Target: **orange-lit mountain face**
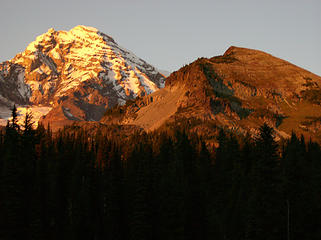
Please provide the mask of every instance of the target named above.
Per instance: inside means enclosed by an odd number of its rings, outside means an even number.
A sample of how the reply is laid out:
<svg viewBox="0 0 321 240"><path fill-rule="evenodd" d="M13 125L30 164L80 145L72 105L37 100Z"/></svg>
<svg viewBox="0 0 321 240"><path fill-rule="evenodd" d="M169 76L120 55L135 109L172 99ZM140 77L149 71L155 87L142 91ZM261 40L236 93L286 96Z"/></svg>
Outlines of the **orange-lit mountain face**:
<svg viewBox="0 0 321 240"><path fill-rule="evenodd" d="M317 139L321 139L321 77L311 73L290 63L260 51L242 48L230 47L223 55L211 58L201 58L173 73L167 78L165 88L159 90L148 96L136 99L134 102L128 103L124 106L109 110L102 120L103 123L117 123L127 125L134 125L149 130L153 130L163 126L174 124L178 125L183 122L188 122L190 130L209 136L218 128L226 128L238 133L256 135L259 126L265 122L274 127L278 137L288 137L292 130Z"/></svg>
<svg viewBox="0 0 321 240"><path fill-rule="evenodd" d="M36 118L44 116L41 121L45 124L49 122L57 126L62 126L75 120L98 121L103 115L106 109L125 102L138 96L143 96L151 93L164 86L164 76L155 68L129 51L121 47L110 37L94 28L82 26L78 26L68 31L56 31L52 29L40 36L26 48L24 52L18 54L11 60L0 64L0 118L5 119L9 116L11 107L15 104L20 106L19 110L23 113L29 107Z"/></svg>
<svg viewBox="0 0 321 240"><path fill-rule="evenodd" d="M3 125L10 114L10 107L16 103L22 115L29 107L35 116L35 120L39 119L44 124L50 123L54 129L77 121L98 121L102 124L116 123L126 126L127 131L132 126L136 129L154 130L161 127L188 123L190 130L210 137L220 128L225 128L241 134L249 133L255 135L259 126L265 122L274 127L278 137L288 137L292 130L315 139L321 139L321 78L290 63L260 51L242 48L231 47L221 56L199 59L168 76L164 89L165 78L158 70L119 45L110 37L93 28L82 26L78 26L68 31L56 31L52 29L39 37L13 59L0 65L0 117Z"/></svg>

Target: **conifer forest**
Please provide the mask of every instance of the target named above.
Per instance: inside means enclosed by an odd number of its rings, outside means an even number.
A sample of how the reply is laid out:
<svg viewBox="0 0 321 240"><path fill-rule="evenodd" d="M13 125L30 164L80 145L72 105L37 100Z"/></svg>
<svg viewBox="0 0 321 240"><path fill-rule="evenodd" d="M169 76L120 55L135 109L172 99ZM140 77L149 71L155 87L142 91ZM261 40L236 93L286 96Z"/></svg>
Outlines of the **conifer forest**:
<svg viewBox="0 0 321 240"><path fill-rule="evenodd" d="M149 133L136 133L126 137L109 132L92 134L81 129L70 131L66 129L54 134L47 127L39 126L34 129L31 114L26 114L24 124L18 124L13 110L13 117L1 134L0 139L0 239L61 239L160 240L233 239L264 240L284 239L293 240L321 240L321 152L320 145L293 133L290 139L276 142L271 128L264 124L261 128L257 138L235 136L230 131L220 130L216 140L218 144L214 146L206 143L201 137L184 131L185 126L167 131L156 131Z"/></svg>

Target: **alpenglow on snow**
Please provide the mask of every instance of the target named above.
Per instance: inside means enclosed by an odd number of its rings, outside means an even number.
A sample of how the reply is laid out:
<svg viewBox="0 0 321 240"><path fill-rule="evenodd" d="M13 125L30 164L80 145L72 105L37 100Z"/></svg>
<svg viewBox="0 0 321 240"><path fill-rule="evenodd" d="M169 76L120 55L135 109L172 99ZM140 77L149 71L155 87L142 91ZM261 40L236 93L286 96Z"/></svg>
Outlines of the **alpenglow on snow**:
<svg viewBox="0 0 321 240"><path fill-rule="evenodd" d="M24 52L17 54L12 60L4 62L0 65L0 118L7 119L10 114L10 108L17 103L19 111L23 114L29 107L37 119L49 113L44 119L64 122L68 120L99 120L107 109L119 104L124 104L127 100L146 95L164 87L165 77L157 69L118 44L109 36L99 31L95 28L83 26L77 26L69 31L56 31L52 28L46 33L37 37L35 41L30 43Z"/></svg>

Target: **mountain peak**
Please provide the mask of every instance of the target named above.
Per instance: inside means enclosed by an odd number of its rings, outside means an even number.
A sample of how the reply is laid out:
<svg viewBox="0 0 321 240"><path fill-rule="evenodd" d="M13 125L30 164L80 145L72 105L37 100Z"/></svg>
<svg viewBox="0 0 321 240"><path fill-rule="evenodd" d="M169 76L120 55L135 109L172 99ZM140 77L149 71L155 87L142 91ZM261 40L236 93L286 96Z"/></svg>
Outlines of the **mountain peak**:
<svg viewBox="0 0 321 240"><path fill-rule="evenodd" d="M14 58L3 65L4 70L0 74L0 79L9 80L15 84L12 88L18 88L14 97L8 96L6 104L0 98L0 106L12 107L13 103L35 106L44 106L53 109L54 113L49 113L45 119L49 121L62 120L62 124L66 124L65 120L99 120L106 109L125 102L138 96L147 95L163 87L165 79L158 70L126 49L120 46L109 36L99 31L95 28L79 25L68 31L57 31L51 28L45 33L37 37L35 41L29 44L24 52L17 54ZM4 93L5 86L0 89L0 96L9 95Z"/></svg>
<svg viewBox="0 0 321 240"><path fill-rule="evenodd" d="M113 118L113 114L108 114L101 120L105 123L117 121L121 124L135 125L148 130L153 130L163 125L187 120L191 123L195 124L194 129L199 135L202 131L208 137L209 133L208 125L217 126L232 130L238 133L249 133L254 136L262 124L266 123L275 129L278 137L285 137L290 136L292 129L300 134L320 140L321 132L321 77L311 73L284 60L275 57L262 51L231 46L223 55L210 58L201 58L173 73L167 78L165 88L125 106L120 112L123 113Z"/></svg>
<svg viewBox="0 0 321 240"><path fill-rule="evenodd" d="M55 29L53 28L49 28L47 32L48 33L50 34L55 32Z"/></svg>
<svg viewBox="0 0 321 240"><path fill-rule="evenodd" d="M117 45L113 38L95 28L82 25L79 25L67 31L61 30L57 31L53 28L48 29L46 33L38 36L35 41L32 42L27 46L26 51L34 52L38 51L41 47L53 45L58 44L72 44L76 43L81 44L91 43L96 45L115 44Z"/></svg>
<svg viewBox="0 0 321 240"><path fill-rule="evenodd" d="M223 55L224 56L232 55L234 54L238 55L253 54L260 54L271 55L269 54L259 50L247 48L234 46L230 46L225 52Z"/></svg>
<svg viewBox="0 0 321 240"><path fill-rule="evenodd" d="M238 50L238 49L242 49L240 47L232 46L230 46L225 52L223 55L228 55Z"/></svg>
<svg viewBox="0 0 321 240"><path fill-rule="evenodd" d="M251 59L254 61L265 60L274 62L278 59L280 63L281 62L285 63L286 61L283 60L275 57L270 54L263 51L254 49L246 48L242 47L230 46L225 52L222 56L225 57L233 57L237 59L242 61L246 61Z"/></svg>
<svg viewBox="0 0 321 240"><path fill-rule="evenodd" d="M82 25L78 25L71 29L71 31L74 30L74 31L78 30L90 32L98 32L98 29L97 29L93 27Z"/></svg>

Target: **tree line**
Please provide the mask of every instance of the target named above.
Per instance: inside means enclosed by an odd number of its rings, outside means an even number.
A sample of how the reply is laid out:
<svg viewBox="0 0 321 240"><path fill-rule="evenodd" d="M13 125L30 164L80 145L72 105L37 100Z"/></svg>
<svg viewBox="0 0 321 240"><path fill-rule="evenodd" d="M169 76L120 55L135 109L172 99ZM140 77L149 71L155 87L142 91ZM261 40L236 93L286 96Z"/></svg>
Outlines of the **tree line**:
<svg viewBox="0 0 321 240"><path fill-rule="evenodd" d="M281 239L321 239L321 150L318 144L298 137L293 133L291 138L280 144L273 139L273 128L263 125L257 138L239 137L221 129L217 137L218 147L210 150L201 137L185 132L184 127L170 131L157 131L150 133L137 133L123 139L117 135L97 133L93 135L83 130L71 131L63 130L56 134L40 125L34 130L31 116L28 112L22 127L17 122L16 110L13 110L13 117L0 136L0 239L105 239L134 240L153 239L157 240L232 239L266 240Z"/></svg>

